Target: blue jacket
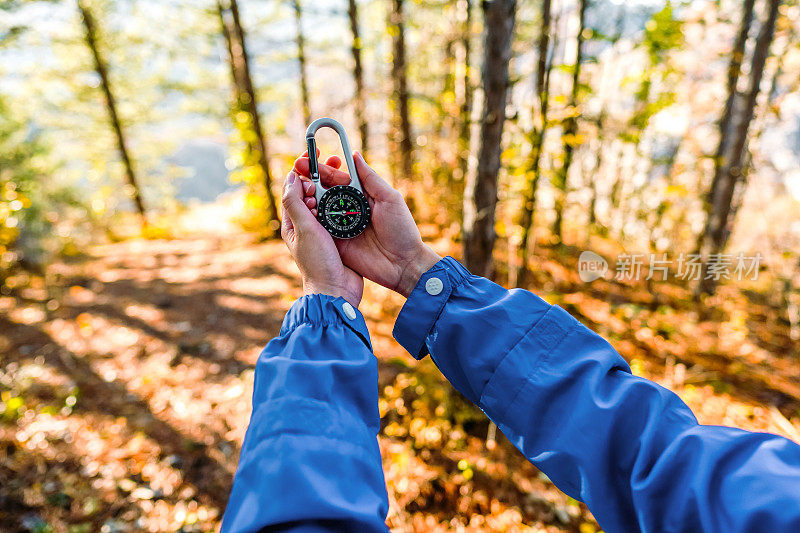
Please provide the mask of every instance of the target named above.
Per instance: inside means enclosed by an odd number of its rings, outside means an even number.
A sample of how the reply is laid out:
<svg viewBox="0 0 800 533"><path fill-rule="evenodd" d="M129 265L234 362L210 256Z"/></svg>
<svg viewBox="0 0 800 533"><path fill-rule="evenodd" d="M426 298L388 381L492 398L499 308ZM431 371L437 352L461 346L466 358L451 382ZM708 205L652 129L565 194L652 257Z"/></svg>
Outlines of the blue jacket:
<svg viewBox="0 0 800 533"><path fill-rule="evenodd" d="M449 381L488 415L523 454L569 496L585 502L605 531L800 531L800 446L782 437L725 427L699 425L689 408L673 393L652 382L632 375L628 365L612 346L561 309L524 290L507 290L468 271L448 256L423 275L401 312L394 327L394 337L418 360L429 354ZM278 531L384 530L388 505L377 438L379 429L377 368L364 318L341 298L317 295L300 298L288 312L278 337L269 342L256 365L252 415L222 527L223 532L257 531L265 527Z"/></svg>

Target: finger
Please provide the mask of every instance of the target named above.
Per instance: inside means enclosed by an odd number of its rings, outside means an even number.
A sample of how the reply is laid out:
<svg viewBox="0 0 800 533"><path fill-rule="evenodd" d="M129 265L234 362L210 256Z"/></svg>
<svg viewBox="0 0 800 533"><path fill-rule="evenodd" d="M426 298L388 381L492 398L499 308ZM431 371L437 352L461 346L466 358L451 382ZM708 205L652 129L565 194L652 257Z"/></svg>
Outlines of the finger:
<svg viewBox="0 0 800 533"><path fill-rule="evenodd" d="M313 181L306 177L301 175L297 175L300 177L302 183L304 196L308 197L312 197L315 195L315 191L316 187Z"/></svg>
<svg viewBox="0 0 800 533"><path fill-rule="evenodd" d="M313 197L309 197L305 198L305 203L309 209L312 209L316 207L316 199Z"/></svg>
<svg viewBox="0 0 800 533"><path fill-rule="evenodd" d="M298 174L307 178L310 178L309 160L305 152L304 155L296 159L293 165L293 171Z"/></svg>
<svg viewBox="0 0 800 533"><path fill-rule="evenodd" d="M286 216L291 219L291 222L295 230L300 231L312 227L316 221L304 203L303 198L301 182L297 175L292 170L284 183L284 189L282 201L283 209Z"/></svg>
<svg viewBox="0 0 800 533"><path fill-rule="evenodd" d="M318 167L321 182L326 189L335 185L346 185L350 183L350 177L348 173L321 163ZM300 158L295 163L295 172L305 176L310 176L309 165L309 160L306 158Z"/></svg>
<svg viewBox="0 0 800 533"><path fill-rule="evenodd" d="M302 157L308 158L309 157L308 152L308 150L307 150L303 152L303 154L299 157L303 158ZM321 153L319 148L316 148L315 151L317 155L318 158L320 154Z"/></svg>
<svg viewBox="0 0 800 533"><path fill-rule="evenodd" d="M294 171L299 174L306 177L310 177L308 161L308 150L305 150L295 161L293 168ZM304 160L306 164L302 167L298 166L298 163ZM317 148L316 150L317 158L319 158L320 150ZM306 169L304 173L302 169Z"/></svg>
<svg viewBox="0 0 800 533"><path fill-rule="evenodd" d="M341 167L342 161L338 156L334 155L332 155L325 161L325 165L329 166L333 168L338 169Z"/></svg>
<svg viewBox="0 0 800 533"><path fill-rule="evenodd" d="M312 209L311 210L311 214L315 217L319 216L318 215L318 212L316 208Z"/></svg>
<svg viewBox="0 0 800 533"><path fill-rule="evenodd" d="M281 217L281 236L284 241L291 252L293 239L294 227L291 218L284 213L284 216Z"/></svg>
<svg viewBox="0 0 800 533"><path fill-rule="evenodd" d="M395 194L396 190L378 175L365 161L360 152L356 151L354 154L354 160L361 184L367 194L376 200L388 200L391 195Z"/></svg>

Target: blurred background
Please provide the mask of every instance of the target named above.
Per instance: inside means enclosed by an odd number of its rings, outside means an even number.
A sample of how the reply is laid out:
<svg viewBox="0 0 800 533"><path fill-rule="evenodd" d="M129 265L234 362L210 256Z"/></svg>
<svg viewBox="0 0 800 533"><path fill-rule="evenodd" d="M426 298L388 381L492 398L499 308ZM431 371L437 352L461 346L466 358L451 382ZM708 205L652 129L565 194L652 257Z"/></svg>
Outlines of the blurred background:
<svg viewBox="0 0 800 533"><path fill-rule="evenodd" d="M405 194L428 244L507 286L527 287L567 310L612 342L635 372L675 390L704 422L775 432L800 442L800 9L795 0L637 1L593 0L0 0L0 530L37 532L214 531L221 520L249 415L254 363L300 292L296 267L277 236L281 182L304 147L304 130L313 118L329 115L346 125L352 146ZM381 445L391 506L387 524L396 531L600 531L586 507L562 494L515 450L478 410L448 386L429 359L417 364L390 336L402 299L370 283L362 304L380 366ZM342 151L332 130L317 135L324 157ZM588 282L587 267L601 275Z"/></svg>

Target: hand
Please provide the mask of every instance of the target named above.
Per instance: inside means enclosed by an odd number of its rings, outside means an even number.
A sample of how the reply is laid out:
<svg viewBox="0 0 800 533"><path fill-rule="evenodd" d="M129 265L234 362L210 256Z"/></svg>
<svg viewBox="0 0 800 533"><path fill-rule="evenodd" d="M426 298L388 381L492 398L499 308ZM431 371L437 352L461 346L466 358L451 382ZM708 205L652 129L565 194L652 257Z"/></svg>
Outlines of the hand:
<svg viewBox="0 0 800 533"><path fill-rule="evenodd" d="M441 257L424 244L411 214L400 192L393 188L368 166L359 152L354 152L354 160L361 185L372 211L371 223L361 235L352 239L342 240L336 239L335 243L344 264L368 279L408 297L422 274L439 261ZM349 184L350 176L340 169L341 159L333 155L323 164L319 165L320 179L325 187ZM305 154L295 161L294 170L304 176L309 177L309 157ZM315 187L312 182L305 190L307 207L316 213Z"/></svg>
<svg viewBox="0 0 800 533"><path fill-rule="evenodd" d="M363 277L344 265L332 237L319 223L304 202L304 189L314 185L300 179L295 172L291 170L285 181L282 201L283 211L281 234L301 272L304 294L325 294L337 297L341 296L357 308L363 293Z"/></svg>

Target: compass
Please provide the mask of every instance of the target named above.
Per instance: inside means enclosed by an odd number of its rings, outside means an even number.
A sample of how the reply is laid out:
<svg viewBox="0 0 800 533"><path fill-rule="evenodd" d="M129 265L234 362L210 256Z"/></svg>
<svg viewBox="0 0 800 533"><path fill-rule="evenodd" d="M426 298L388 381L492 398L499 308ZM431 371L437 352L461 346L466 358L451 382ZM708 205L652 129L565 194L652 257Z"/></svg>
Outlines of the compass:
<svg viewBox="0 0 800 533"><path fill-rule="evenodd" d="M361 234L370 222L370 208L363 194L358 190L348 185L333 186L326 191L318 202L318 218L323 226L334 236L338 238L351 238Z"/></svg>
<svg viewBox="0 0 800 533"><path fill-rule="evenodd" d="M317 218L320 223L332 236L342 239L347 239L355 237L361 234L370 223L371 211L368 201L362 191L345 130L340 123L330 118L319 118L308 127L306 134L306 139L308 147L310 176L315 185L315 195L317 202ZM335 130L340 138L351 181L349 185L340 185L325 189L321 183L318 168L318 161L316 151L315 133L322 127L329 127Z"/></svg>

